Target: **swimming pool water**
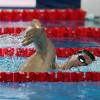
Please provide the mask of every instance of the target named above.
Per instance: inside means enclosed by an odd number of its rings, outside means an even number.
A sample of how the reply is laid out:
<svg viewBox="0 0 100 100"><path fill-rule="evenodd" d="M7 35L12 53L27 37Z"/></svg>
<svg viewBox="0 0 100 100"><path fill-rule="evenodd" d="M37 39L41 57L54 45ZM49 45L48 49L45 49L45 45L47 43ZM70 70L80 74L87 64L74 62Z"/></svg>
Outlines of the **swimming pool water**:
<svg viewBox="0 0 100 100"><path fill-rule="evenodd" d="M0 83L0 100L100 100L100 82L77 82L71 83L73 82L61 83L63 82L55 83L41 83L38 82L34 83Z"/></svg>
<svg viewBox="0 0 100 100"><path fill-rule="evenodd" d="M68 100L100 100L100 82L70 82L64 83L60 82L56 83L41 83L37 82L35 83L0 83L0 100ZM95 40L91 39L85 39L81 38L79 39L67 38L59 41L54 39L52 40L56 47L67 47L65 48L72 47L100 47L100 40L99 42ZM27 58L19 57L15 57L0 57L0 71L17 71L20 66ZM23 47L21 44L22 38L24 37L15 37L7 35L2 35L4 36L0 36L0 48L11 47L15 48L19 48ZM64 71L85 71L83 72L92 71L100 71L100 58L98 57L96 57L96 61L89 65L75 68L74 67L69 70L61 70ZM7 26L12 27L21 26L19 27L27 26L31 23L29 22L26 23L22 22L5 22L1 22L0 26L3 27L7 27ZM55 22L51 25L51 23L46 23L46 26L50 26L50 27L57 26L68 26L75 27L76 25L76 23L73 24L73 22L67 23L65 22L66 21L58 23L60 22L55 23ZM58 64L64 63L63 62L68 59L64 58L60 58L56 59L56 61ZM100 25L95 26L93 22L89 23L85 23L86 26L89 26L96 27ZM34 47L34 45L32 44L28 46L25 47ZM80 25L80 23L77 24L80 26L84 26L84 22L83 25Z"/></svg>
<svg viewBox="0 0 100 100"><path fill-rule="evenodd" d="M80 48L84 47L82 48L91 47L100 47L100 41L97 41L91 38L86 38L80 37L82 38L67 38L61 39L61 38L57 40L58 39L51 39L55 46L56 47L69 48L73 47L71 48L78 48L76 47Z"/></svg>

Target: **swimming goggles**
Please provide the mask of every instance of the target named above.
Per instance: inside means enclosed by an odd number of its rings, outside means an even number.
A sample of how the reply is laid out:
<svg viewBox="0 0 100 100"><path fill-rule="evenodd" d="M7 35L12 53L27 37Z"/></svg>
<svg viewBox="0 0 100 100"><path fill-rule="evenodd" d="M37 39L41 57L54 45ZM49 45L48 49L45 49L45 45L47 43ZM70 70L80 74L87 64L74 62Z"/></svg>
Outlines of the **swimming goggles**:
<svg viewBox="0 0 100 100"><path fill-rule="evenodd" d="M85 53L82 51L83 50L79 51L75 54L78 54L78 59L81 63L85 65L85 66L89 64L86 63L86 61L83 55Z"/></svg>

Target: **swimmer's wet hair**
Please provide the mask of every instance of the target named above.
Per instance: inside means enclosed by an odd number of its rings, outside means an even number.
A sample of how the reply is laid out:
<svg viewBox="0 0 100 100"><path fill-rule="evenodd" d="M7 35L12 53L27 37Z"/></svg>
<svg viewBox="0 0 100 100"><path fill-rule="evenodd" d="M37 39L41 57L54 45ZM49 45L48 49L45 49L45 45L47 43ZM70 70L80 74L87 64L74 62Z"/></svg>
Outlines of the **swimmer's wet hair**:
<svg viewBox="0 0 100 100"><path fill-rule="evenodd" d="M91 59L93 61L95 61L95 57L90 51L86 50L82 50L77 53L79 53L83 52L88 55Z"/></svg>

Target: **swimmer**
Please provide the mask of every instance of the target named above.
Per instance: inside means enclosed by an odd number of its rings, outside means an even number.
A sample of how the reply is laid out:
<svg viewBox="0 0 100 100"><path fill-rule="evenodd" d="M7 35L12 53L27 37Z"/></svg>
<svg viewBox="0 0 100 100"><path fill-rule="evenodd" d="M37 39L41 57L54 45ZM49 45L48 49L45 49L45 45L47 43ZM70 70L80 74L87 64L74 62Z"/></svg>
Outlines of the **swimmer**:
<svg viewBox="0 0 100 100"><path fill-rule="evenodd" d="M93 63L91 62L95 60L95 59L94 55L90 52L86 50L84 50L80 51L75 54L74 54L70 57L69 57L68 61L65 61L65 63L60 65L56 64L55 60L56 56L55 48L51 41L47 38L45 33L44 28L42 24L39 20L34 19L32 22L31 26L32 28L27 31L23 41L22 40L22 45L25 46L30 44L34 42L35 48L36 46L36 50L35 54L34 54L28 58L24 64L20 67L19 71L22 72L45 72L50 70L51 69L69 69L73 67L82 66L87 65Z"/></svg>

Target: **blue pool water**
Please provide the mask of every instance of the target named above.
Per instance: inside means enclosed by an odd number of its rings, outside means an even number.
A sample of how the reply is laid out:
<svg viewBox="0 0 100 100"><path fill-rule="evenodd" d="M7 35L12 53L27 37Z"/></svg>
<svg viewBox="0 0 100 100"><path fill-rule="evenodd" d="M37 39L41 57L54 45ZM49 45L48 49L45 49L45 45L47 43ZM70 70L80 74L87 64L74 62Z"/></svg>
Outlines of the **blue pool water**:
<svg viewBox="0 0 100 100"><path fill-rule="evenodd" d="M85 37L78 38L74 38L70 37L72 38L68 38L60 39L62 38L58 39L60 38L56 39L58 38L54 39L51 39L52 41L55 45L55 47L69 48L73 47L71 48L77 48L78 47L79 48L84 47L82 48L91 47L100 47L100 39L98 42L97 39L98 41L97 37L95 40L92 38L83 38Z"/></svg>
<svg viewBox="0 0 100 100"><path fill-rule="evenodd" d="M61 82L56 83L41 83L37 82L35 83L0 83L0 100L68 100L100 100L100 82L69 82L65 83ZM67 47L65 48L72 47L100 47L100 43L99 39L95 39L95 40L90 38L86 39L82 38L78 39L72 38L67 38L65 39L61 39L60 41L53 39L51 39L53 43L54 43L56 47ZM17 71L20 66L27 58L19 57L15 57L0 57L0 71ZM22 47L20 43L21 43L22 37L15 37L6 35L4 36L0 36L0 48L7 47L19 48ZM89 65L75 68L73 67L72 69L68 70L61 70L64 71L81 71L85 72L90 71L100 71L100 58L98 57L96 57L96 61ZM7 22L5 23L1 23L0 26L3 27L9 26L13 26L15 27L20 25L20 27L26 26L30 24L28 23L21 23L23 22L13 23ZM56 59L56 61L58 64L64 63L63 62L68 59L64 58L60 58ZM58 23L54 23L53 25L55 26L59 26ZM95 26L91 24L91 23L87 25L90 26L94 27ZM69 25L64 22L62 22L62 24L68 26L66 25ZM28 47L34 47L32 43L31 45L27 46ZM48 23L47 26L49 26L52 24ZM72 23L68 23L72 26L73 26ZM74 25L76 25L75 22Z"/></svg>
<svg viewBox="0 0 100 100"><path fill-rule="evenodd" d="M100 100L100 82L76 82L72 83L70 82L64 83L58 82L60 83L0 83L0 100Z"/></svg>

